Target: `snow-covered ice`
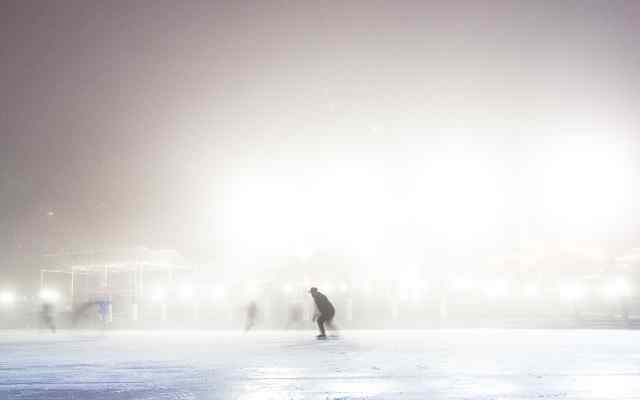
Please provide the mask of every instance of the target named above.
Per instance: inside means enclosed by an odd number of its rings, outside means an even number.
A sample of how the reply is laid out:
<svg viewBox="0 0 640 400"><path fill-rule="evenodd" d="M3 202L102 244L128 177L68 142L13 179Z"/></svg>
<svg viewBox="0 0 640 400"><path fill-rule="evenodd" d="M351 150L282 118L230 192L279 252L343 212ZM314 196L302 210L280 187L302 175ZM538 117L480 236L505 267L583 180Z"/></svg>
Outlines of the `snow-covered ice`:
<svg viewBox="0 0 640 400"><path fill-rule="evenodd" d="M96 400L101 399L451 399L640 399L640 331L582 330L428 330L424 331L344 331L337 340L317 341L312 331L239 333L235 332L128 332L90 333L64 332L56 334L8 331L0 332L0 399Z"/></svg>

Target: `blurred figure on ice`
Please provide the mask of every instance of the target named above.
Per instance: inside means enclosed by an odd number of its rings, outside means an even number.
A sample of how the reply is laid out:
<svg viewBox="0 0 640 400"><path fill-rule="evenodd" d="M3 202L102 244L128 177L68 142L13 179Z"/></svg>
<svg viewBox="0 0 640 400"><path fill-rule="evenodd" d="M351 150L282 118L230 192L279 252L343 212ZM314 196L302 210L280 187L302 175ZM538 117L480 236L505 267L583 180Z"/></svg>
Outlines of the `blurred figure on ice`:
<svg viewBox="0 0 640 400"><path fill-rule="evenodd" d="M41 309L40 314L40 319L43 326L50 329L54 333L56 332L56 328L53 315L54 311L54 308L52 304L48 302L44 302Z"/></svg>
<svg viewBox="0 0 640 400"><path fill-rule="evenodd" d="M286 329L290 329L293 326L299 329L302 325L303 315L303 307L301 303L295 302L290 305L289 308L288 319Z"/></svg>
<svg viewBox="0 0 640 400"><path fill-rule="evenodd" d="M75 328L81 320L89 320L89 310L93 309L94 305L96 308L98 318L101 322L102 328L106 329L109 317L110 300L92 300L81 304L76 308L72 316L72 324Z"/></svg>
<svg viewBox="0 0 640 400"><path fill-rule="evenodd" d="M255 301L251 301L247 307L247 315L245 327L245 332L250 330L255 324L257 319L258 310L257 305Z"/></svg>
<svg viewBox="0 0 640 400"><path fill-rule="evenodd" d="M98 310L98 316L102 323L102 328L105 329L107 328L107 323L109 322L110 306L111 304L109 300L101 300L97 302Z"/></svg>
<svg viewBox="0 0 640 400"><path fill-rule="evenodd" d="M328 327L334 330L336 329L333 324L333 320L335 313L335 308L325 295L318 291L317 287L312 287L309 292L313 298L317 310L313 317L313 321L317 323L320 333L317 337L318 339L322 339L326 338L326 334L324 324L326 323Z"/></svg>
<svg viewBox="0 0 640 400"><path fill-rule="evenodd" d="M97 303L94 301L89 301L79 305L75 307L72 315L72 326L75 328L80 321L88 318L87 311Z"/></svg>

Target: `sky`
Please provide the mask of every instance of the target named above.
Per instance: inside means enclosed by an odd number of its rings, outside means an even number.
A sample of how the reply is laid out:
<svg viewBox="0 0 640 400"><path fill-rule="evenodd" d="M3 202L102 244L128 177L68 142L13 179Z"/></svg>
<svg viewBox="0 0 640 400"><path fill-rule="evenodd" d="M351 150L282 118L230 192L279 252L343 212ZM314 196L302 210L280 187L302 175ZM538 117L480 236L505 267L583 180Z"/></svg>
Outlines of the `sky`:
<svg viewBox="0 0 640 400"><path fill-rule="evenodd" d="M76 1L3 1L0 5L0 249L0 272L19 276L38 267L41 255L137 246L173 249L206 257L260 256L348 248L372 258L393 260L396 254L415 255L418 264L433 257L500 255L566 246L625 250L640 238L637 194L640 159L640 41L640 3L634 1L428 2Z"/></svg>

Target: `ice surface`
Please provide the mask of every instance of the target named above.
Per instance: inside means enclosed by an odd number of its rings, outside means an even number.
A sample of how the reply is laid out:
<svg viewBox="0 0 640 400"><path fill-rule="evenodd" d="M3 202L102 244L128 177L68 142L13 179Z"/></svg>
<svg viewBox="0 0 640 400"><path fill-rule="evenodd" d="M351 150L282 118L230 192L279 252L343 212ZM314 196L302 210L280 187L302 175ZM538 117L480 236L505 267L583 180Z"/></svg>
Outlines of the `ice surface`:
<svg viewBox="0 0 640 400"><path fill-rule="evenodd" d="M640 331L578 330L429 330L421 331L344 331L338 340L317 341L313 331L281 332L112 332L106 334L65 332L56 334L8 331L0 332L0 399L232 399L604 399L640 399Z"/></svg>

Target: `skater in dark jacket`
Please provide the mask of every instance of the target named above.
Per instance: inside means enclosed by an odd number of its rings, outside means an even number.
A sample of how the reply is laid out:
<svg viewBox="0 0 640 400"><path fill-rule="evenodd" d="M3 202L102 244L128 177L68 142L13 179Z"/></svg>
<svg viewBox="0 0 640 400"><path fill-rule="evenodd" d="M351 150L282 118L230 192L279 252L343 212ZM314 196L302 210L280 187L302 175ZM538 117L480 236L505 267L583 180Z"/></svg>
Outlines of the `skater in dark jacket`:
<svg viewBox="0 0 640 400"><path fill-rule="evenodd" d="M319 292L317 288L313 287L309 291L314 300L317 310L317 311L314 315L313 320L317 322L320 333L317 337L320 339L322 338L326 338L326 334L324 324L326 323L329 328L334 329L333 320L335 313L335 308L325 295Z"/></svg>

